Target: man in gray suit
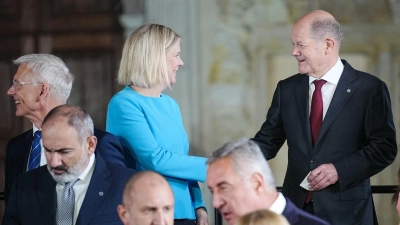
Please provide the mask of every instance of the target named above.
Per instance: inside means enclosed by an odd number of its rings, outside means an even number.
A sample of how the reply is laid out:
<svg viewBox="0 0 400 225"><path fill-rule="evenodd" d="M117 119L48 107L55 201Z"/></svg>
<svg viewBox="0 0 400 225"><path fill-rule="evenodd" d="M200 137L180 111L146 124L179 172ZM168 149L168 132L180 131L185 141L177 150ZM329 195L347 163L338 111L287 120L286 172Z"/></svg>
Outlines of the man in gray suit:
<svg viewBox="0 0 400 225"><path fill-rule="evenodd" d="M370 177L378 173L392 163L398 153L390 99L386 84L374 76L354 69L347 61L339 59L339 50L343 37L342 28L332 15L322 10L316 10L304 16L296 22L292 29L291 38L293 46L292 54L297 60L299 73L279 82L277 87L265 122L253 139L260 147L267 160L274 158L285 141L288 145L288 165L282 192L298 206L333 224L357 224L368 225L377 223L370 186ZM300 186L303 180L306 185Z"/></svg>

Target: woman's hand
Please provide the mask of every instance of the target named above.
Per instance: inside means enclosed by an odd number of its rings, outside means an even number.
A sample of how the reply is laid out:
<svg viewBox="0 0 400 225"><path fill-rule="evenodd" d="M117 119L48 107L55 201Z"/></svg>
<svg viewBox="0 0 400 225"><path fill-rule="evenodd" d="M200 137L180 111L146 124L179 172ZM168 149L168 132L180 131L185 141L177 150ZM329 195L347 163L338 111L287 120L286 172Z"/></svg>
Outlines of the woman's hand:
<svg viewBox="0 0 400 225"><path fill-rule="evenodd" d="M199 225L206 225L210 224L208 222L208 215L204 207L200 207L195 210L196 214L196 224Z"/></svg>

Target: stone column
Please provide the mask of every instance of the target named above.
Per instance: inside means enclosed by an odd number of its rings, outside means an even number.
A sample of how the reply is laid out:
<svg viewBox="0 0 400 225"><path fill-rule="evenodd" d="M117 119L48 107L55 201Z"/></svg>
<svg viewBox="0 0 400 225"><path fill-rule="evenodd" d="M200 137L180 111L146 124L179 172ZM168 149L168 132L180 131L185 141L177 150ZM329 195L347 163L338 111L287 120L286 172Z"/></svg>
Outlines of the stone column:
<svg viewBox="0 0 400 225"><path fill-rule="evenodd" d="M179 104L181 111L185 128L190 140L191 147L191 152L197 155L202 155L202 149L201 120L202 101L201 94L202 85L199 68L199 53L200 49L198 41L198 35L200 31L198 22L199 18L197 8L199 3L195 0L187 0L183 1L177 0L162 1L156 0L146 0L145 5L146 17L144 22L158 23L169 27L178 33L182 37L181 42L181 57L184 63L177 73L177 82L171 89L164 92L174 98Z"/></svg>
<svg viewBox="0 0 400 225"><path fill-rule="evenodd" d="M165 89L165 93L169 95L177 101L181 110L184 125L190 141L190 155L207 156L205 148L205 141L203 136L205 124L204 120L204 112L210 109L203 108L203 98L206 94L201 67L201 60L200 58L202 49L199 38L201 34L201 21L208 16L207 12L200 14L199 11L204 2L195 0L170 0L166 1L152 0L145 0L145 22L158 23L169 27L175 31L182 37L181 42L181 57L184 63L177 73L177 83L172 86L172 90ZM205 184L199 183L202 190L203 197L208 211L210 224L213 224L214 217L214 213L211 201L211 196L209 191Z"/></svg>

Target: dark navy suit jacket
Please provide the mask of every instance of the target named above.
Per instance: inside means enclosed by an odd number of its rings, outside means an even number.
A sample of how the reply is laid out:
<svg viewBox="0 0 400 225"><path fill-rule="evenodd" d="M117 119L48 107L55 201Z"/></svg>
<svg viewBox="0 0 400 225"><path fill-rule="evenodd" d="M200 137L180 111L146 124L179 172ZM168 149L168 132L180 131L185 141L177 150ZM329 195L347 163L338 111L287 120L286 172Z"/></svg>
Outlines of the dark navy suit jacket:
<svg viewBox="0 0 400 225"><path fill-rule="evenodd" d="M287 198L286 199L286 206L282 214L288 221L290 225L329 225L329 223L321 219L302 210L298 208Z"/></svg>
<svg viewBox="0 0 400 225"><path fill-rule="evenodd" d="M288 147L288 165L282 189L282 193L292 201L298 207L302 208L306 195L306 190L299 186L308 173L323 164L333 163L340 181L319 191L313 192L313 202L315 215L333 224L350 225L350 224L369 225L377 224L370 184L370 177L378 173L392 163L396 157L397 152L396 133L393 118L389 93L386 84L375 76L356 70L346 61L342 60L344 68L325 116L315 146L312 145L309 118L309 79L307 75L297 74L279 82L276 89L266 120L253 140L257 142L267 160L274 158L286 140Z"/></svg>
<svg viewBox="0 0 400 225"><path fill-rule="evenodd" d="M8 143L6 148L5 171L5 186L4 190L5 200L7 204L10 189L16 177L26 172L28 159L31 146L33 139L33 130L31 129L11 139ZM116 137L112 134L102 130L95 128L94 130L94 134L98 139L97 146L95 151L96 155L101 155L103 159L107 162L114 163L125 167L125 161L123 153L123 149L120 143Z"/></svg>
<svg viewBox="0 0 400 225"><path fill-rule="evenodd" d="M37 169L27 172L16 178L11 190L3 220L3 225L14 225L18 224L27 225L52 225L56 224L57 197L56 190L56 183L48 171L46 166L42 166ZM126 182L136 171L125 167L110 163L106 163L101 156L96 155L95 167L83 202L75 225L97 224L122 225L117 212L117 207L122 201L122 194Z"/></svg>

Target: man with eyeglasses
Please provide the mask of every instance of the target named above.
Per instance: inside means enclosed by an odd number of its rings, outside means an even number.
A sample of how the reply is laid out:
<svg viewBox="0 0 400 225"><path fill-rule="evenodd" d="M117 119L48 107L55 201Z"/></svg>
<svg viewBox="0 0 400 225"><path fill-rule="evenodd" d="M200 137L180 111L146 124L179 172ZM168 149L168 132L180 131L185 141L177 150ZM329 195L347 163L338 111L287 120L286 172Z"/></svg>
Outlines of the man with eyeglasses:
<svg viewBox="0 0 400 225"><path fill-rule="evenodd" d="M74 78L65 64L61 59L53 55L47 54L31 54L22 56L15 60L14 64L19 66L17 71L13 79L13 84L6 93L14 99L16 110L16 116L28 118L33 124L33 128L11 139L8 143L6 148L5 167L5 186L4 191L6 204L8 199L10 189L15 178L25 172L46 164L46 159L43 153L43 148L41 144L41 131L42 121L49 111L57 106L65 104L70 94ZM125 160L123 156L123 150L121 145L114 135L109 133L95 128L94 133L98 140L96 151L105 161L125 166Z"/></svg>

